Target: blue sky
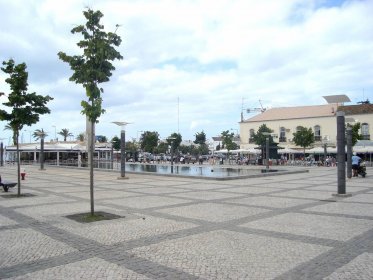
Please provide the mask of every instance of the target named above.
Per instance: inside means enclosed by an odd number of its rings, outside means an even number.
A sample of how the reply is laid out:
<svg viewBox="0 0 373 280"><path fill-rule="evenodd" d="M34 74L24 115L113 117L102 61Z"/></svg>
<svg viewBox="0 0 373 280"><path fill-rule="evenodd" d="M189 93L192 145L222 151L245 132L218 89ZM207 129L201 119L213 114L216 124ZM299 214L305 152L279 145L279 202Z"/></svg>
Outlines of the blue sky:
<svg viewBox="0 0 373 280"><path fill-rule="evenodd" d="M352 0L348 1L304 0L229 0L211 1L185 0L181 1L165 0L111 0L101 1L66 0L60 3L52 0L9 1L0 0L2 15L0 19L0 61L12 58L18 63L24 62L28 65L29 77L29 91L54 97L53 101L49 103L51 114L42 116L39 123L22 131L20 141L29 142L30 135L34 130L43 128L53 139L56 132L66 127L75 135L85 131L85 118L81 113L80 103L86 94L81 86L68 81L72 73L67 65L58 59L57 52L63 51L69 54L79 54L80 50L75 46L80 37L69 32L75 25L84 23L82 12L85 7L102 10L104 17L102 21L107 31L114 31L116 23L121 25L117 32L124 39L119 49L125 59L115 62L116 69L109 83L102 84L105 113L100 119L96 129L97 134L106 136L110 139L119 133L119 129L111 121L128 121L127 133L128 139L140 137L141 131L158 131L163 139L175 132L180 132L185 140L194 140L194 135L203 130L209 139L225 130L238 131L241 109L260 107L260 102L267 108L288 106L324 104L323 95L347 94L354 103L367 99L373 100L373 81L372 77L373 61L373 1ZM6 123L0 122L0 137L8 144L11 133L3 129ZM9 86L3 81L7 76L0 72L0 91L9 93ZM5 97L0 97L0 106L5 101ZM244 118L252 116L245 113Z"/></svg>

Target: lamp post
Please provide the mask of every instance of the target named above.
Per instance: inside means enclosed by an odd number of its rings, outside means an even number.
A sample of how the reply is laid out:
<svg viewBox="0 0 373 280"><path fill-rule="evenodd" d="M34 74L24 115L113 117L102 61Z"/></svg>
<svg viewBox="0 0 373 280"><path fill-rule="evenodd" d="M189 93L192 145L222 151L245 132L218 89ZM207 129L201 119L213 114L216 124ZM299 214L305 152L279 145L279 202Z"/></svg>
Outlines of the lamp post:
<svg viewBox="0 0 373 280"><path fill-rule="evenodd" d="M114 121L116 122L111 122L121 127L121 173L120 177L117 178L120 179L128 179L128 177L125 177L125 165L126 161L125 148L125 126L131 123L126 122Z"/></svg>
<svg viewBox="0 0 373 280"><path fill-rule="evenodd" d="M266 136L266 147L265 145L266 149L265 153L266 155L266 172L269 172L269 136L272 134L268 132L263 132L262 134Z"/></svg>
<svg viewBox="0 0 373 280"><path fill-rule="evenodd" d="M0 166L3 166L4 164L4 151L3 144L3 140L7 138L0 138L1 143L0 144Z"/></svg>
<svg viewBox="0 0 373 280"><path fill-rule="evenodd" d="M44 131L42 130L41 132L37 132L36 134L40 139L40 153L39 157L40 163L40 170L45 170L44 167L44 139L46 135Z"/></svg>
<svg viewBox="0 0 373 280"><path fill-rule="evenodd" d="M171 173L173 173L173 159L174 147L173 149L174 144L174 140L176 140L176 138L172 137L166 139L170 141L171 141Z"/></svg>

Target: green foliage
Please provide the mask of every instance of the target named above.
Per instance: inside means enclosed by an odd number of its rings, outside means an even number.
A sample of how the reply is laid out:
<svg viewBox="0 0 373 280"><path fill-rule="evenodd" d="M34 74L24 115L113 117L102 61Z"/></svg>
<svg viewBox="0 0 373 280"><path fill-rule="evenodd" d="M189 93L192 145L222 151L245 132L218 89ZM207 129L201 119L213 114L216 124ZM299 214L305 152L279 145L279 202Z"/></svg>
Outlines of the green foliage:
<svg viewBox="0 0 373 280"><path fill-rule="evenodd" d="M154 152L157 154L163 153L167 153L169 145L167 144L169 143L164 142L160 142L158 146L155 148Z"/></svg>
<svg viewBox="0 0 373 280"><path fill-rule="evenodd" d="M140 142L140 146L143 151L153 153L155 148L158 146L159 136L158 132L152 131L154 132L146 131L141 135Z"/></svg>
<svg viewBox="0 0 373 280"><path fill-rule="evenodd" d="M74 135L70 132L69 131L67 128L63 128L65 129L61 129L61 131L57 133L60 135L64 137L64 142L66 142L67 138L67 137L72 136Z"/></svg>
<svg viewBox="0 0 373 280"><path fill-rule="evenodd" d="M173 132L168 138L167 136L167 142L170 147L171 145L171 147L174 151L179 148L180 144L182 141L182 137L180 133Z"/></svg>
<svg viewBox="0 0 373 280"><path fill-rule="evenodd" d="M352 146L354 146L357 142L357 141L362 139L362 135L358 133L360 132L359 131L361 127L361 125L359 121L358 123L352 124L354 125L348 124L347 123L347 127L351 127L352 129Z"/></svg>
<svg viewBox="0 0 373 280"><path fill-rule="evenodd" d="M13 59L8 60L10 61L4 61L2 65L6 66L0 69L10 76L4 81L9 84L11 91L8 97L8 101L3 103L3 105L13 109L10 113L5 110L0 110L0 120L8 122L8 126L14 131L16 140L18 142L19 131L22 130L25 125L30 126L38 122L40 115L50 113L50 109L45 105L54 98L47 96L38 95L34 92L30 93L27 92L28 86L28 72L26 71L27 65L23 63L16 65Z"/></svg>
<svg viewBox="0 0 373 280"><path fill-rule="evenodd" d="M85 141L85 133L81 132L83 133L79 133L76 138L76 140L80 141L81 142Z"/></svg>
<svg viewBox="0 0 373 280"><path fill-rule="evenodd" d="M132 152L133 153L137 151L137 145L135 141L130 141L126 142L125 146L125 150L128 152Z"/></svg>
<svg viewBox="0 0 373 280"><path fill-rule="evenodd" d="M303 147L304 150L312 144L314 143L314 132L313 134L312 128L308 128L304 127L301 126L297 132L295 133L293 133L293 139L294 143L298 146Z"/></svg>
<svg viewBox="0 0 373 280"><path fill-rule="evenodd" d="M229 130L228 130L221 132L222 139L222 143L223 147L225 147L229 152L229 150L233 150L237 148L237 144L233 142L234 137L234 133L233 132L229 132Z"/></svg>
<svg viewBox="0 0 373 280"><path fill-rule="evenodd" d="M100 83L107 82L115 69L111 62L112 61L123 58L119 52L115 48L121 44L121 37L114 33L102 31L105 27L99 23L103 15L100 11L95 11L88 9L83 13L87 21L85 25L78 25L71 30L72 34L79 33L85 38L77 43L78 47L83 49L83 55L78 55L70 56L63 52L59 52L58 55L61 60L69 64L71 69L75 73L70 77L70 81L80 84L85 88L88 101L83 100L81 104L83 108L82 113L88 117L91 122L96 123L103 112L101 94L104 90L98 86Z"/></svg>
<svg viewBox="0 0 373 280"><path fill-rule="evenodd" d="M37 129L33 132L33 136L35 140L45 139L46 136L47 138L48 134L42 129Z"/></svg>
<svg viewBox="0 0 373 280"><path fill-rule="evenodd" d="M195 139L194 143L197 144L198 144L202 145L206 143L206 135L203 130L202 132L198 133L195 134Z"/></svg>
<svg viewBox="0 0 373 280"><path fill-rule="evenodd" d="M111 141L114 150L119 151L121 146L121 139L120 139L116 136L114 136Z"/></svg>
<svg viewBox="0 0 373 280"><path fill-rule="evenodd" d="M257 132L253 134L252 138L253 138L254 143L259 146L264 147L266 144L266 138L269 137L269 145L272 146L274 142L273 139L274 138L270 135L266 135L262 133L273 133L273 130L272 130L265 125L267 124L262 124L259 128Z"/></svg>
<svg viewBox="0 0 373 280"><path fill-rule="evenodd" d="M200 144L198 148L198 154L204 155L209 154L209 149L207 145L205 144Z"/></svg>

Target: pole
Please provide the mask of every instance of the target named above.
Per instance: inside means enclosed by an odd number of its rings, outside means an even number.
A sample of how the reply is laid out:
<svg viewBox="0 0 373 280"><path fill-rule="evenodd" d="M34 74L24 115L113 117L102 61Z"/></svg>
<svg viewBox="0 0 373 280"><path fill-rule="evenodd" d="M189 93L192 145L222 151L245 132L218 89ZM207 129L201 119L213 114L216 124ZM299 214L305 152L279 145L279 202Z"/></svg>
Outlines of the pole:
<svg viewBox="0 0 373 280"><path fill-rule="evenodd" d="M352 176L352 129L351 127L347 127L347 163L347 178L349 178L349 180Z"/></svg>
<svg viewBox="0 0 373 280"><path fill-rule="evenodd" d="M122 127L121 132L121 178L124 178L125 176L125 165L126 161L125 148L125 131L124 127Z"/></svg>
<svg viewBox="0 0 373 280"><path fill-rule="evenodd" d="M3 166L4 164L4 155L3 142L1 142L0 145L0 166Z"/></svg>
<svg viewBox="0 0 373 280"><path fill-rule="evenodd" d="M173 146L173 140L171 143L171 173L173 173L173 151L174 153Z"/></svg>
<svg viewBox="0 0 373 280"><path fill-rule="evenodd" d="M41 143L40 150L40 170L44 170L44 136L42 135L40 139Z"/></svg>
<svg viewBox="0 0 373 280"><path fill-rule="evenodd" d="M338 195L342 194L343 195L347 194L346 193L346 164L345 160L346 156L345 149L345 113L341 111L338 111L336 115L337 115L337 160L338 164L337 168L338 168L337 172L338 176L337 178L338 186Z"/></svg>
<svg viewBox="0 0 373 280"><path fill-rule="evenodd" d="M266 172L269 172L269 138L267 135L266 140Z"/></svg>

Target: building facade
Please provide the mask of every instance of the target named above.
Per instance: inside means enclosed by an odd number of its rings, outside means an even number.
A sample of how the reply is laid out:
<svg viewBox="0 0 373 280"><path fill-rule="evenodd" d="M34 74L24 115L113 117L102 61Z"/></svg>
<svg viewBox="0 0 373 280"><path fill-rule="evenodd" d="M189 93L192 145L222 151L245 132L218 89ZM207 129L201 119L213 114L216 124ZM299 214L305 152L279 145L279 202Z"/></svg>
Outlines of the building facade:
<svg viewBox="0 0 373 280"><path fill-rule="evenodd" d="M272 129L275 135L274 141L279 143L279 147L295 149L298 148L293 141L293 134L301 127L312 128L315 139L314 147L322 146L326 144L331 147L335 147L337 134L336 121L336 111L344 111L346 123L354 124L358 121L361 125L360 135L361 133L364 140L372 140L373 130L373 104L366 104L341 106L337 104L325 104L327 105L310 106L288 107L275 108L269 109L251 118L244 120L239 123L240 127L241 149L249 149L255 147L252 136L256 133L261 125L265 124L268 128Z"/></svg>

